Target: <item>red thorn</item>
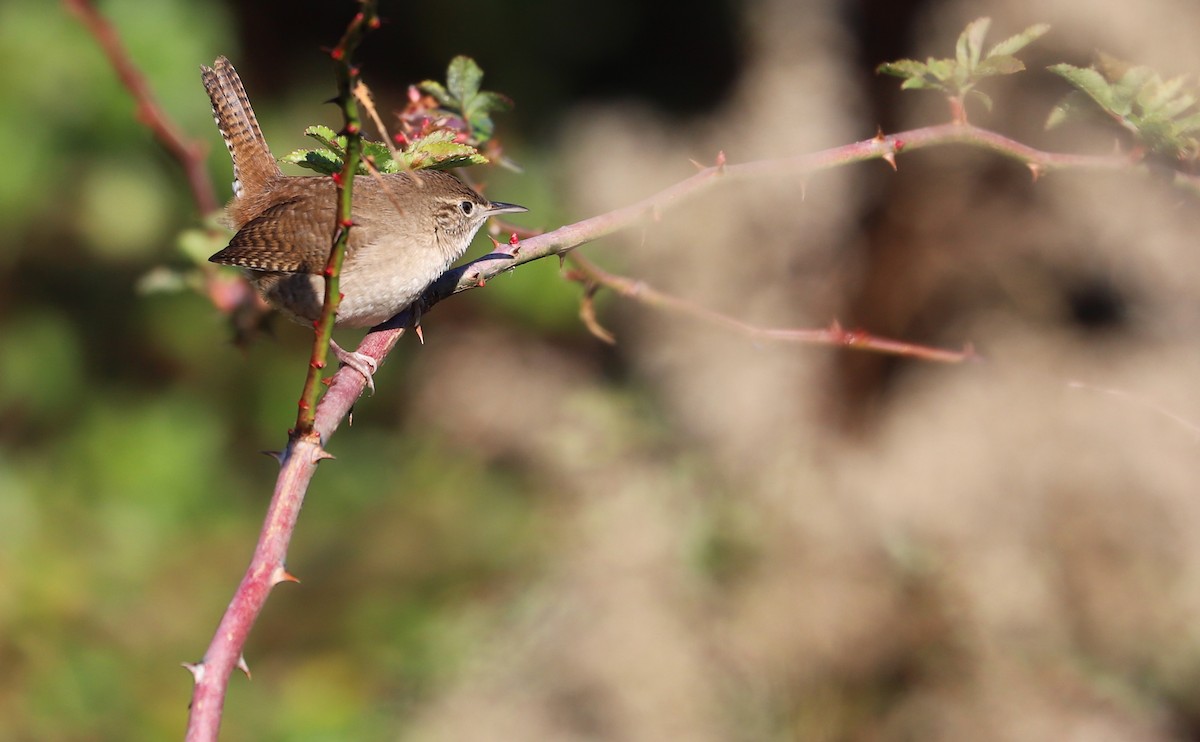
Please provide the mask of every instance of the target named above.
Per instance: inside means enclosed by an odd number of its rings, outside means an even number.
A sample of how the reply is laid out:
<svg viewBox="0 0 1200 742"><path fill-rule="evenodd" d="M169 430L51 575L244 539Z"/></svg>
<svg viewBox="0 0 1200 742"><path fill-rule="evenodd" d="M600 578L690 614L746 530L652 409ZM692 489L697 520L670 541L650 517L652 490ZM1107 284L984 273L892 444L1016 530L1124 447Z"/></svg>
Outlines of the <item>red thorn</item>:
<svg viewBox="0 0 1200 742"><path fill-rule="evenodd" d="M414 326L414 332L418 338L418 339L423 346L424 343L422 326L418 324Z"/></svg>
<svg viewBox="0 0 1200 742"><path fill-rule="evenodd" d="M330 278L333 274L333 268L327 265L323 270L323 276L326 278ZM314 323L314 327L315 325L317 323Z"/></svg>
<svg viewBox="0 0 1200 742"><path fill-rule="evenodd" d="M272 571L271 582L272 587L284 582L290 582L299 584L301 581L281 566Z"/></svg>
<svg viewBox="0 0 1200 742"><path fill-rule="evenodd" d="M319 361L311 361L310 364L311 367L317 369L323 369L326 365L324 361L317 360Z"/></svg>
<svg viewBox="0 0 1200 742"><path fill-rule="evenodd" d="M359 133L360 129L356 124L352 123L347 123L344 128L344 133L351 136L355 135Z"/></svg>
<svg viewBox="0 0 1200 742"><path fill-rule="evenodd" d="M897 139L893 139L893 152L899 153L903 150L906 144L903 140Z"/></svg>
<svg viewBox="0 0 1200 742"><path fill-rule="evenodd" d="M402 149L406 149L410 143L408 139L402 132L397 132L393 137L393 139L398 146Z"/></svg>
<svg viewBox="0 0 1200 742"><path fill-rule="evenodd" d="M192 674L195 684L202 683L206 669L204 662L190 663L185 662L180 664Z"/></svg>
<svg viewBox="0 0 1200 742"><path fill-rule="evenodd" d="M381 28L382 22L378 16L372 16L367 24L369 29L373 30L377 30Z"/></svg>
<svg viewBox="0 0 1200 742"><path fill-rule="evenodd" d="M882 155L882 159L890 165L894 171L898 171L895 155L893 152L887 152Z"/></svg>
<svg viewBox="0 0 1200 742"><path fill-rule="evenodd" d="M344 56L344 51L341 47L337 47L330 51L331 58L335 61L341 61Z"/></svg>
<svg viewBox="0 0 1200 742"><path fill-rule="evenodd" d="M343 292L339 292L338 298L339 302L343 301L345 296Z"/></svg>
<svg viewBox="0 0 1200 742"><path fill-rule="evenodd" d="M483 276L479 276L475 285L478 288L482 288L486 286L486 280Z"/></svg>
<svg viewBox="0 0 1200 742"><path fill-rule="evenodd" d="M298 407L302 410L309 410L309 404L305 399L301 399L298 403Z"/></svg>
<svg viewBox="0 0 1200 742"><path fill-rule="evenodd" d="M321 383L328 387L332 385L334 378L333 376L329 376L321 379Z"/></svg>
<svg viewBox="0 0 1200 742"><path fill-rule="evenodd" d="M1043 171L1041 164L1030 162L1027 165L1031 173L1032 181L1035 182L1039 179Z"/></svg>
<svg viewBox="0 0 1200 742"><path fill-rule="evenodd" d="M239 654L239 658L236 667L244 673L248 679L251 679L251 674L247 663L243 654Z"/></svg>
<svg viewBox="0 0 1200 742"><path fill-rule="evenodd" d="M346 218L339 222L340 226L344 228L349 228L353 227L355 223L352 218Z"/></svg>
<svg viewBox="0 0 1200 742"><path fill-rule="evenodd" d="M518 235L514 232L512 232L508 241L509 246L519 246L519 240Z"/></svg>
<svg viewBox="0 0 1200 742"><path fill-rule="evenodd" d="M336 172L331 174L330 178L331 177L336 185L342 185L343 181L342 176L340 172Z"/></svg>

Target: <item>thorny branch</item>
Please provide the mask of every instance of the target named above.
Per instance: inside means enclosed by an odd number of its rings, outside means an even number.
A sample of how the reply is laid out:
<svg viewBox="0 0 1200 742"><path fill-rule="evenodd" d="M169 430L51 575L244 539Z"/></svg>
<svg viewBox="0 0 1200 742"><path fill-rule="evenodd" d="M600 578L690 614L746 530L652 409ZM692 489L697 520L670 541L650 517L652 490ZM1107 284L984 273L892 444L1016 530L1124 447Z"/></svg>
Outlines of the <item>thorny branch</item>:
<svg viewBox="0 0 1200 742"><path fill-rule="evenodd" d="M977 147L1026 164L1034 178L1059 169L1146 169L1137 154L1098 156L1044 152L990 131L959 121L870 139L807 155L729 165L719 155L716 164L634 204L507 245L444 275L411 308L367 334L357 351L382 362L417 316L451 295L484 285L488 279L526 263L550 256L565 256L577 247L647 220L723 180L787 175L800 176L861 161L881 159L895 167L898 153L951 143ZM187 665L196 678L187 740L216 740L228 678L235 666L249 672L241 655L242 646L272 587L280 582L294 580L283 564L304 494L320 460L330 457L323 448L365 388L365 380L359 372L344 368L331 378L331 385L316 407L310 435L293 439L279 457L281 467L274 496L253 559L202 662ZM577 257L578 277L656 307L690 316L760 339L836 345L944 362L958 362L975 357L971 348L955 351L925 347L847 331L836 325L811 330L759 328L659 292L643 283L612 275ZM153 98L142 75L124 51L114 30L87 0L64 0L65 5L78 15L101 46L122 81L138 103L138 116L183 167L199 212L215 212L218 203L203 163L203 146L183 138ZM356 16L333 57L344 64L364 25L373 27L374 3L363 0L363 12ZM1200 177L1175 172L1175 184L1200 194Z"/></svg>

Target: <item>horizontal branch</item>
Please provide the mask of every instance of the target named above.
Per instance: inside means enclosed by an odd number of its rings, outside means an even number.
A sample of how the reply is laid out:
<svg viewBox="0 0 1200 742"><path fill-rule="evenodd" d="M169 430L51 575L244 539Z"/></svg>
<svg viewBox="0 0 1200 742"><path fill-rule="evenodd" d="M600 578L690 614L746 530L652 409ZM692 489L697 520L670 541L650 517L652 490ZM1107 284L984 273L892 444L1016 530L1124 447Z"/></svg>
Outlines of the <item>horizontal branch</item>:
<svg viewBox="0 0 1200 742"><path fill-rule="evenodd" d="M872 138L810 154L727 165L720 153L716 164L628 206L510 244L447 272L410 308L368 334L357 350L381 362L416 318L451 295L484 286L487 281L518 266L551 256L563 256L580 246L662 215L667 209L710 188L722 180L780 176L803 176L859 162L882 159L895 168L897 155L931 147L955 144L986 150L1027 165L1035 178L1046 172L1073 169L1120 171L1146 167L1138 154L1086 155L1042 151L997 133L965 123L948 123L886 135L881 133ZM344 368L333 377L333 383L318 408L316 428L324 439L333 432L366 386L362 375ZM1200 179L1177 172L1175 184L1200 194ZM863 349L906 355L902 347L885 351L877 346Z"/></svg>

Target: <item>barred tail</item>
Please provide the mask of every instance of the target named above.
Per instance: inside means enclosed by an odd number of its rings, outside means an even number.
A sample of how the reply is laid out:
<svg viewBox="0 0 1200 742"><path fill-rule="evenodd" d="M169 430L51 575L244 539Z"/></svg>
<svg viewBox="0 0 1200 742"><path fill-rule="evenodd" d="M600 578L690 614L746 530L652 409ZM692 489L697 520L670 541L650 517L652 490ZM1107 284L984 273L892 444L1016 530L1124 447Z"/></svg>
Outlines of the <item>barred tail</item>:
<svg viewBox="0 0 1200 742"><path fill-rule="evenodd" d="M234 194L240 198L243 194L259 192L273 179L282 175L262 133L240 78L229 60L223 56L216 59L212 68L202 66L202 80L211 100L214 118L233 160Z"/></svg>

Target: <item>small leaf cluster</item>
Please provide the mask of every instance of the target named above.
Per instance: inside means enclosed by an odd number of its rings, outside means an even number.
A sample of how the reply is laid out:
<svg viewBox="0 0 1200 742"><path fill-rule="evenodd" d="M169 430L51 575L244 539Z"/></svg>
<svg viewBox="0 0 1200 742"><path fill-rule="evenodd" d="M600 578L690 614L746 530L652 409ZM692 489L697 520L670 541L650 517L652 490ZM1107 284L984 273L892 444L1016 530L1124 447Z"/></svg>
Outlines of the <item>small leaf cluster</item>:
<svg viewBox="0 0 1200 742"><path fill-rule="evenodd" d="M990 97L976 89L976 85L987 77L1012 74L1024 70L1026 66L1013 55L1049 31L1048 24L1036 24L992 47L984 53L983 43L992 20L985 17L971 22L957 39L955 58L929 58L924 62L908 59L885 63L876 68L878 72L904 78L901 89L935 89L946 93L957 105L961 117L961 107L968 98L978 99L989 111L993 107Z"/></svg>
<svg viewBox="0 0 1200 742"><path fill-rule="evenodd" d="M434 80L423 81L418 86L420 90L434 98L441 108L431 113L459 117L466 124L467 142L479 146L491 139L494 133L494 123L491 116L493 112L509 110L512 106L511 100L501 94L481 89L483 71L472 58L460 55L454 58L448 67L446 86Z"/></svg>
<svg viewBox="0 0 1200 742"><path fill-rule="evenodd" d="M457 140L455 131L440 128L410 143L408 147L394 152L383 142L363 140L363 160L358 167L358 174L363 175L370 173L368 161L381 173L391 173L416 169L448 169L490 162L475 147ZM345 135L338 135L330 128L319 125L307 127L304 133L322 145L316 149L300 149L282 157L280 161L298 165L328 175L341 171L347 141Z"/></svg>
<svg viewBox="0 0 1200 742"><path fill-rule="evenodd" d="M399 116L400 130L395 136L397 147L391 147L383 142L363 140L363 161L358 168L358 174L367 174L372 166L380 172L389 173L418 169L449 169L491 162L479 149L486 144L493 155L503 158L493 140L494 128L492 113L512 107L509 99L496 92L480 90L483 71L470 57L458 56L448 66L446 85L428 80L410 88L408 105ZM341 171L347 138L324 126L309 126L304 133L321 145L317 148L297 150L279 159L327 175Z"/></svg>
<svg viewBox="0 0 1200 742"><path fill-rule="evenodd" d="M1087 109L1080 106L1090 100L1131 133L1151 152L1184 161L1193 161L1200 157L1200 111L1197 107L1197 92L1184 75L1165 80L1153 69L1143 66L1134 66L1102 54L1097 64L1086 68L1065 64L1053 65L1049 69L1064 78L1077 88L1053 109L1046 123L1046 128L1051 128Z"/></svg>

